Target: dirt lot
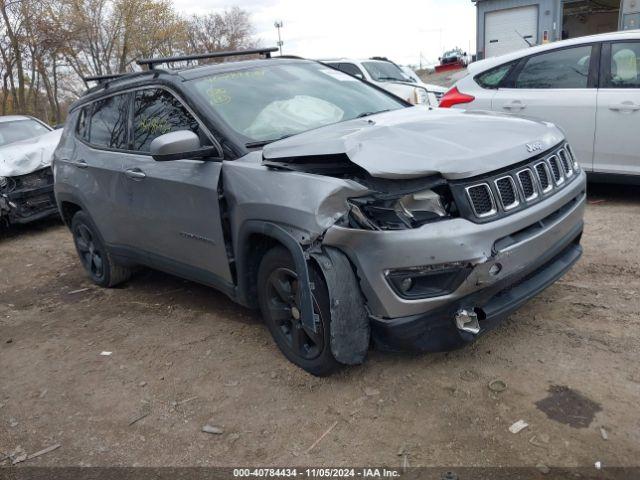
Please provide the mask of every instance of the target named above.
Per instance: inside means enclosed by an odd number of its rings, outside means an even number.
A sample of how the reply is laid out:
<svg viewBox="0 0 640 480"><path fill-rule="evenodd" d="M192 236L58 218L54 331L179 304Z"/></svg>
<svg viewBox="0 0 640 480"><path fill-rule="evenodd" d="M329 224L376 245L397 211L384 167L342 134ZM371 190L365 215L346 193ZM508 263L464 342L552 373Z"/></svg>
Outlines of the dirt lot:
<svg viewBox="0 0 640 480"><path fill-rule="evenodd" d="M19 445L29 454L60 442L61 448L25 463L32 465L380 465L399 466L403 448L411 465L446 466L521 466L541 463L558 466L637 465L640 448L640 365L640 188L593 187L588 208L584 258L564 279L525 306L498 329L468 348L447 354L408 356L372 352L366 365L348 369L328 379L315 379L287 362L274 345L257 315L236 305L216 291L157 272L143 271L121 289L105 290L91 286L77 261L68 230L55 221L6 231L0 243L0 460ZM518 434L509 433L508 426L523 418L530 426ZM494 394L487 386L495 378L507 383L506 391ZM205 423L222 428L220 436L200 432ZM309 452L309 447L333 424L334 428ZM602 439L601 426L609 438Z"/></svg>

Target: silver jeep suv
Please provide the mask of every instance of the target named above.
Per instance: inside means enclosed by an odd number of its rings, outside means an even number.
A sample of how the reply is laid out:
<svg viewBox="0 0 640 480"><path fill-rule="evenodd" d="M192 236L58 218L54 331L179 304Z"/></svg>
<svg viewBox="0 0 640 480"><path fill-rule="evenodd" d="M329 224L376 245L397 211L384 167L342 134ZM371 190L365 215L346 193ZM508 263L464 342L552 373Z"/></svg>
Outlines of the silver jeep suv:
<svg viewBox="0 0 640 480"><path fill-rule="evenodd" d="M296 58L270 58L235 61L182 69L164 69L157 66L186 58L142 60L148 71L103 79L73 105L54 159L55 193L60 210L72 232L79 257L92 281L108 288L128 279L136 265L148 266L215 287L240 304L259 309L279 348L289 360L315 375L327 375L339 366L363 363L371 342L386 350L441 351L466 345L564 274L580 257L586 179L561 131L551 124L490 114L413 107L385 91L320 63ZM270 49L250 52L269 56Z"/></svg>

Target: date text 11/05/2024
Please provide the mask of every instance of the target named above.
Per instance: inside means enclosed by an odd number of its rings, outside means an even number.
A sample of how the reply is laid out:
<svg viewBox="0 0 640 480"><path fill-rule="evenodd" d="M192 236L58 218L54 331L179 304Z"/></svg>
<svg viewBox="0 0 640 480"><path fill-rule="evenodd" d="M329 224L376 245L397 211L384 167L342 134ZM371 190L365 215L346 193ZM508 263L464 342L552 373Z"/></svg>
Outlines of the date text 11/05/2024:
<svg viewBox="0 0 640 480"><path fill-rule="evenodd" d="M380 468L362 468L358 469L350 468L307 468L303 469L291 468L249 468L243 469L233 469L233 476L236 478L257 477L268 478L283 477L320 478L396 478L401 476L400 471L394 469Z"/></svg>

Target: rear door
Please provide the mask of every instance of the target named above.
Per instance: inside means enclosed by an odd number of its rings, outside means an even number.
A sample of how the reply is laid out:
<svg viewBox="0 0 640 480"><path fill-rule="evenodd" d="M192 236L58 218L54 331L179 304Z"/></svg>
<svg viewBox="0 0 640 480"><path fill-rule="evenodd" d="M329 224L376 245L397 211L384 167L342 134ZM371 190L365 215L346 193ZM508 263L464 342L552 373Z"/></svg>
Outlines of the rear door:
<svg viewBox="0 0 640 480"><path fill-rule="evenodd" d="M496 92L492 101L492 110L548 121L554 123L564 130L581 165L588 170L592 169L596 119L597 85L600 44L589 44L555 49L523 58L504 83Z"/></svg>
<svg viewBox="0 0 640 480"><path fill-rule="evenodd" d="M75 133L79 140L71 159L64 162L69 165L64 169L68 175L65 181L70 182L83 197L83 203L106 243L116 244L122 241L124 226L127 222L127 212L118 202L114 194L118 189L123 162L123 153L127 148L128 140L127 136L129 97L127 93L114 95L92 103L84 107L80 111Z"/></svg>
<svg viewBox="0 0 640 480"><path fill-rule="evenodd" d="M601 86L598 96L597 109L597 123L595 147L594 171L608 173L640 175L640 40L608 43L603 46Z"/></svg>
<svg viewBox="0 0 640 480"><path fill-rule="evenodd" d="M493 57L526 48L530 45L537 43L538 33L538 5L499 10L486 13L485 18L485 58Z"/></svg>
<svg viewBox="0 0 640 480"><path fill-rule="evenodd" d="M130 233L127 244L146 254L147 264L209 284L230 284L232 280L222 226L218 193L218 186L222 164L218 161L184 160L156 162L149 153L151 142L160 135L179 130L191 130L199 135L202 145L212 145L211 136L195 115L175 93L165 88L155 87L137 90L133 93L132 138L132 152L126 156L122 172L126 180L126 189L124 198L131 213Z"/></svg>

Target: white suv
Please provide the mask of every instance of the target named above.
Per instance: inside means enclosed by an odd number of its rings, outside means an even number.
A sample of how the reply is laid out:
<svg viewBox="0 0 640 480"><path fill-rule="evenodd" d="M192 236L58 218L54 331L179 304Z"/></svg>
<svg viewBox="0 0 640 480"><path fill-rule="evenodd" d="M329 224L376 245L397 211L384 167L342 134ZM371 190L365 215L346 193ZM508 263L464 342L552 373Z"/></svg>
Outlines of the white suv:
<svg viewBox="0 0 640 480"><path fill-rule="evenodd" d="M469 75L459 81L441 100L440 107L453 107L477 110L490 110L532 117L552 122L563 129L582 165L592 178L608 181L636 183L640 181L640 68L640 29L578 38L535 47L471 64L468 69Z"/></svg>
<svg viewBox="0 0 640 480"><path fill-rule="evenodd" d="M418 84L397 65L389 60L375 59L356 60L352 59L335 59L331 60L321 60L321 62L334 68L384 89L410 103L415 105L438 106L438 101L437 97L440 93L438 87L433 88L426 84Z"/></svg>

